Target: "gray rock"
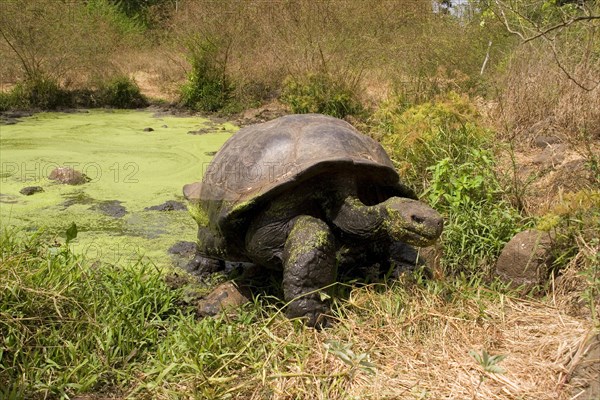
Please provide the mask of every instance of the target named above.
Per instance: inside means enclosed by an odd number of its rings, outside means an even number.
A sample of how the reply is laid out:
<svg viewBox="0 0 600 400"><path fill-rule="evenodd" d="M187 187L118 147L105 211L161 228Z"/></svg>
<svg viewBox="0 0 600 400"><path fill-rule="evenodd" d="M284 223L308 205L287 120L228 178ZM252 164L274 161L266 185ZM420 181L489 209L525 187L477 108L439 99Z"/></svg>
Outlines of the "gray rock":
<svg viewBox="0 0 600 400"><path fill-rule="evenodd" d="M551 254L551 246L552 240L548 233L535 230L526 230L515 235L504 247L496 263L496 273L501 279L515 287L524 285L528 288L544 283L549 276L550 268L552 263Z"/></svg>
<svg viewBox="0 0 600 400"><path fill-rule="evenodd" d="M171 256L171 262L174 267L180 268L185 270L188 265L195 260L195 256L197 249L197 245L195 242L187 241L178 241L170 247L167 251Z"/></svg>
<svg viewBox="0 0 600 400"><path fill-rule="evenodd" d="M48 177L50 180L54 180L61 184L76 185L80 185L86 183L90 180L86 175L69 167L59 167L52 170Z"/></svg>
<svg viewBox="0 0 600 400"><path fill-rule="evenodd" d="M596 334L587 340L581 348L581 357L574 357L573 364L574 367L569 377L569 383L571 387L571 398L581 400L600 400L600 334Z"/></svg>
<svg viewBox="0 0 600 400"><path fill-rule="evenodd" d="M27 111L7 111L1 114L6 118L20 118L29 117L33 115L33 112Z"/></svg>
<svg viewBox="0 0 600 400"><path fill-rule="evenodd" d="M207 134L215 131L214 130L213 128L201 128L201 129L189 131L186 133L193 135L200 135Z"/></svg>
<svg viewBox="0 0 600 400"><path fill-rule="evenodd" d="M169 200L164 203L157 205L145 208L146 211L182 211L187 210L187 209L186 205L180 202L172 200Z"/></svg>
<svg viewBox="0 0 600 400"><path fill-rule="evenodd" d="M168 249L168 253L181 256L190 258L194 256L197 248L196 242L184 241L178 241Z"/></svg>
<svg viewBox="0 0 600 400"><path fill-rule="evenodd" d="M121 205L121 202L117 200L112 200L108 201L104 201L90 208L90 209L102 212L102 214L116 218L120 218L127 214L127 211L125 207Z"/></svg>
<svg viewBox="0 0 600 400"><path fill-rule="evenodd" d="M214 316L221 312L241 307L243 305L249 302L249 299L240 290L236 285L231 282L226 282L216 287L205 299L200 300L197 304L197 313L201 316Z"/></svg>
<svg viewBox="0 0 600 400"><path fill-rule="evenodd" d="M40 186L27 186L29 187L24 187L24 188L20 190L20 193L27 196L30 196L36 193L42 192L44 191L42 187Z"/></svg>
<svg viewBox="0 0 600 400"><path fill-rule="evenodd" d="M594 187L596 180L592 167L587 163L585 159L580 158L563 163L557 169L549 186L552 191L556 192L560 190L566 191L576 192L587 188Z"/></svg>
<svg viewBox="0 0 600 400"><path fill-rule="evenodd" d="M542 153L535 157L532 162L535 164L540 165L544 168L550 168L555 167L561 164L564 160L566 156L567 146L564 144L557 144L553 145L548 145L542 152Z"/></svg>
<svg viewBox="0 0 600 400"><path fill-rule="evenodd" d="M534 139L534 146L541 148L545 148L550 145L554 145L559 143L562 141L556 136L539 136Z"/></svg>
<svg viewBox="0 0 600 400"><path fill-rule="evenodd" d="M142 130L145 132L153 132L154 130L154 129L150 127L147 127Z"/></svg>

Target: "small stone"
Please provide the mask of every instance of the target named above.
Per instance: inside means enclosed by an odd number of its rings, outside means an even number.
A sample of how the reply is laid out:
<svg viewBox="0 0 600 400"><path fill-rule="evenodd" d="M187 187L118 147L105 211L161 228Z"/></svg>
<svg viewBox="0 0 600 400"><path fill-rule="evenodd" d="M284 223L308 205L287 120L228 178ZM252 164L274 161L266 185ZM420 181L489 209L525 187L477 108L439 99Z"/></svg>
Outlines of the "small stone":
<svg viewBox="0 0 600 400"><path fill-rule="evenodd" d="M187 209L186 205L180 202L172 200L169 200L164 203L157 205L145 208L146 211L183 211L187 210Z"/></svg>
<svg viewBox="0 0 600 400"><path fill-rule="evenodd" d="M566 154L567 146L563 144L556 144L554 145L549 145L545 148L541 154L534 158L533 163L540 165L544 168L549 168L554 167L560 164L565 160Z"/></svg>
<svg viewBox="0 0 600 400"><path fill-rule="evenodd" d="M526 230L515 235L504 247L496 263L496 273L501 279L515 287L525 285L529 288L536 285L543 284L549 276L550 268L552 263L551 256L551 238L549 234L545 232L534 230Z"/></svg>
<svg viewBox="0 0 600 400"><path fill-rule="evenodd" d="M534 139L534 145L537 147L541 148L545 148L550 145L554 145L559 143L561 142L560 138L559 138L555 136L539 136Z"/></svg>
<svg viewBox="0 0 600 400"><path fill-rule="evenodd" d="M108 201L105 201L98 204L90 208L90 209L99 211L103 214L112 217L116 218L120 218L127 214L127 211L125 207L121 205L121 202L117 200L112 200Z"/></svg>
<svg viewBox="0 0 600 400"><path fill-rule="evenodd" d="M203 153L208 156L212 156L216 155L217 152L215 151L211 151Z"/></svg>
<svg viewBox="0 0 600 400"><path fill-rule="evenodd" d="M145 132L153 132L154 130L154 129L150 127L147 127L142 130Z"/></svg>
<svg viewBox="0 0 600 400"><path fill-rule="evenodd" d="M210 128L201 128L201 129L189 131L186 133L193 135L201 135L210 133L214 130Z"/></svg>
<svg viewBox="0 0 600 400"><path fill-rule="evenodd" d="M166 251L171 254L190 257L194 256L197 248L196 242L186 241L178 241Z"/></svg>
<svg viewBox="0 0 600 400"><path fill-rule="evenodd" d="M20 193L27 196L30 196L36 193L42 192L44 191L42 187L40 186L31 186L27 187L24 187L24 188L20 190Z"/></svg>
<svg viewBox="0 0 600 400"><path fill-rule="evenodd" d="M199 301L197 305L197 311L200 316L215 316L220 312L238 308L249 302L249 299L243 295L237 286L231 282L225 282L214 289L206 298Z"/></svg>
<svg viewBox="0 0 600 400"><path fill-rule="evenodd" d="M48 178L52 180L58 181L59 183L71 185L80 185L86 183L90 180L86 175L69 167L59 167L52 170Z"/></svg>
<svg viewBox="0 0 600 400"><path fill-rule="evenodd" d="M168 128L168 125L163 125L160 127L164 128Z"/></svg>

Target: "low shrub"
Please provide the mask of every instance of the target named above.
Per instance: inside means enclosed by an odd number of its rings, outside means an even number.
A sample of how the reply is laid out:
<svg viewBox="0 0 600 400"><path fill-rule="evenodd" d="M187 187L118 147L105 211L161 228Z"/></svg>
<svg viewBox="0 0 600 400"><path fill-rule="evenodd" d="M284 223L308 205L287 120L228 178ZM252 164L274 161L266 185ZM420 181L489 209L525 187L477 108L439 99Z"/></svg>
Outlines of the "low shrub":
<svg viewBox="0 0 600 400"><path fill-rule="evenodd" d="M147 21L145 17L144 8L149 6L150 1L146 0L142 1L123 1L101 0L88 0L84 3L87 11L91 14L100 17L109 24L118 32L123 35L132 34L143 34L147 27Z"/></svg>
<svg viewBox="0 0 600 400"><path fill-rule="evenodd" d="M600 309L600 239L598 235L598 227L600 227L600 190L585 189L577 192L564 194L552 209L538 220L537 229L550 232L554 242L552 247L554 263L553 268L557 270L568 269L578 275L579 281L584 283L581 288L581 297L588 303L593 318L597 320Z"/></svg>
<svg viewBox="0 0 600 400"><path fill-rule="evenodd" d="M145 107L149 104L143 95L142 95L138 86L133 80L125 76L118 76L100 87L98 91L98 105L124 109Z"/></svg>
<svg viewBox="0 0 600 400"><path fill-rule="evenodd" d="M30 79L20 83L14 87L11 93L7 95L10 100L8 106L12 108L32 108L46 110L52 110L63 107L68 107L72 106L72 100L68 91L64 89L54 80L43 77Z"/></svg>
<svg viewBox="0 0 600 400"><path fill-rule="evenodd" d="M0 112L9 110L10 109L14 108L15 100L14 95L13 97L13 92L0 92Z"/></svg>
<svg viewBox="0 0 600 400"><path fill-rule="evenodd" d="M280 99L291 107L292 112L297 113L320 113L342 118L348 115L352 115L359 114L362 110L362 106L358 100L356 90L349 84L341 80L339 80L325 73L313 73L298 77L288 77L283 84L283 90Z"/></svg>
<svg viewBox="0 0 600 400"><path fill-rule="evenodd" d="M492 154L486 150L473 148L465 150L464 156L467 160L457 165L455 160L446 157L429 169L431 173L431 182L425 194L431 205L443 214L447 221L442 238L444 248L443 265L448 273L465 273L469 275L488 275L494 262L504 246L523 226L525 221L514 207L504 199L504 191L494 172L495 167Z"/></svg>
<svg viewBox="0 0 600 400"><path fill-rule="evenodd" d="M556 252L555 263L557 267L565 266L577 253L580 246L580 242L589 242L597 238L600 225L600 191L587 189L572 193L567 193L560 197L560 201L547 213L538 220L536 229L551 232L555 242L554 248Z"/></svg>
<svg viewBox="0 0 600 400"><path fill-rule="evenodd" d="M479 124L479 116L474 106L467 97L451 93L432 102L411 106L398 101L385 104L375 113L371 122L375 125L374 129L398 167L402 178L419 193L428 200L431 205L444 215L446 222L442 239L444 250L443 265L448 273L464 273L468 275L486 275L506 242L521 229L525 221L518 212L505 198L505 191L495 172L495 163L492 148L492 133Z"/></svg>
<svg viewBox="0 0 600 400"><path fill-rule="evenodd" d="M479 124L479 116L474 106L467 97L451 93L434 101L410 107L400 101L389 101L377 110L373 117L374 133L382 142L408 184L412 186L419 192L423 190L431 178L431 167L446 158L458 166L472 157L468 149L490 146L491 133Z"/></svg>
<svg viewBox="0 0 600 400"><path fill-rule="evenodd" d="M185 106L195 110L213 112L218 111L225 107L231 98L233 87L225 72L226 63L219 60L220 52L219 46L209 41L205 41L195 45L191 51L191 57L192 70L188 76L188 82L181 87L181 103Z"/></svg>

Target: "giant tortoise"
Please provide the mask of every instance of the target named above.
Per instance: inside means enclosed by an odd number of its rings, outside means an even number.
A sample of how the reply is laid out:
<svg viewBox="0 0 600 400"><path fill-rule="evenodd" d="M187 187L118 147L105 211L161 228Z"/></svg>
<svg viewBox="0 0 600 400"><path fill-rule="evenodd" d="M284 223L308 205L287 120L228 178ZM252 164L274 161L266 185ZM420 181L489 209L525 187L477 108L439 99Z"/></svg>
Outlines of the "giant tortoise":
<svg viewBox="0 0 600 400"><path fill-rule="evenodd" d="M387 154L376 141L360 133L345 121L324 115L307 114L284 116L271 121L243 128L231 137L217 153L205 172L203 181L184 186L184 196L196 206L194 213L199 226L198 237L198 252L202 260L199 273L214 272L224 265L223 260L250 262L262 267L283 270L283 294L288 304L286 312L288 316L305 318L308 326L323 325L327 320L321 316L329 311L329 296L322 296L321 290L327 291L337 279L339 268L346 268L339 255L349 252L362 255L359 259L372 262L389 259L391 247L400 242L416 246L430 246L442 233L443 220L437 212L419 200L410 189L402 184Z"/></svg>

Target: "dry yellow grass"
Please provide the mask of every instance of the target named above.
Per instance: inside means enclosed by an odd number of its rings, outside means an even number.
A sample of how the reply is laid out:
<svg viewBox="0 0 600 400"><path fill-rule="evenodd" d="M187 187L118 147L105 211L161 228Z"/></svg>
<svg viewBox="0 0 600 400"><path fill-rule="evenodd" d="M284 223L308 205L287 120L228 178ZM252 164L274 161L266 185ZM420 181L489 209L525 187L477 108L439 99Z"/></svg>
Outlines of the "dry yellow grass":
<svg viewBox="0 0 600 400"><path fill-rule="evenodd" d="M546 299L520 298L502 295L488 289L457 286L452 290L447 286L436 293L436 289L413 288L407 291L399 286L383 291L374 286L354 290L343 307L343 315L333 328L323 331L297 331L286 320L279 320L267 330L262 340L272 340L278 343L260 366L252 367L253 372L241 370L239 377L232 377L230 394L239 399L481 399L532 399L541 400L572 399L577 390L570 382L573 371L582 358L586 342L596 331L588 313L569 314L568 299L574 296L570 290L557 291ZM507 355L499 364L505 373L488 373L469 353L473 351L481 354L484 349L491 355ZM346 344L353 353L349 356L356 364L344 362L341 357L328 350L332 342ZM358 361L361 353L375 365L375 374L369 374L369 368L359 366ZM297 348L296 359L289 354Z"/></svg>

